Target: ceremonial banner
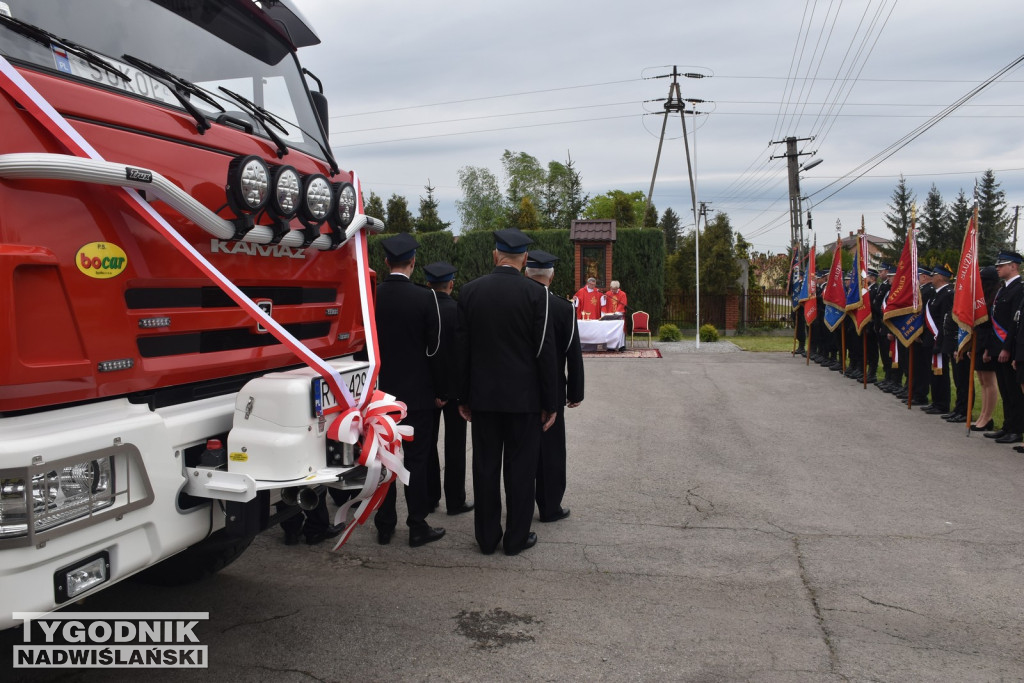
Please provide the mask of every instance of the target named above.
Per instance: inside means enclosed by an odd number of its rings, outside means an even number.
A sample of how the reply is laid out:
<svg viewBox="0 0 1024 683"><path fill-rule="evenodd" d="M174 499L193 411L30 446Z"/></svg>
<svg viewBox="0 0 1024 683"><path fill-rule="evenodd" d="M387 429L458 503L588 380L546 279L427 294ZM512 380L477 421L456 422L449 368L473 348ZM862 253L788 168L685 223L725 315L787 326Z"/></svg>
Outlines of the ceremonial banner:
<svg viewBox="0 0 1024 683"><path fill-rule="evenodd" d="M799 247L795 242L792 247L792 254L787 281L788 292L790 296L793 310L797 310L801 299L799 298L801 293L803 282L801 281L799 267Z"/></svg>
<svg viewBox="0 0 1024 683"><path fill-rule="evenodd" d="M912 220L912 224L907 236L893 279L892 287L885 302L883 322L893 333L903 346L907 347L922 333L924 321L917 273L918 265L916 238L916 221Z"/></svg>
<svg viewBox="0 0 1024 683"><path fill-rule="evenodd" d="M870 294L867 282L867 236L863 231L863 226L858 242L858 248L854 258L854 265L850 288L848 292L848 302L847 311L854 311L854 320L858 334L863 334L863 329L872 319L872 313L870 301ZM851 301L850 296L857 297L855 302Z"/></svg>
<svg viewBox="0 0 1024 683"><path fill-rule="evenodd" d="M841 324L846 312L846 295L843 284L842 257L841 239L838 234L828 277L823 293L823 300L825 304L824 322L829 331L833 331Z"/></svg>
<svg viewBox="0 0 1024 683"><path fill-rule="evenodd" d="M953 319L958 325L958 350L963 350L970 340L974 327L988 319L988 312L982 286L977 258L978 254L978 236L977 231L978 207L975 203L973 214L966 229L956 280L952 310Z"/></svg>
<svg viewBox="0 0 1024 683"><path fill-rule="evenodd" d="M816 300L817 292L816 280L814 275L815 271L815 262L816 240L810 249L805 274L804 285L801 292L800 299L804 306L804 316L806 324L810 325L817 318L817 304Z"/></svg>

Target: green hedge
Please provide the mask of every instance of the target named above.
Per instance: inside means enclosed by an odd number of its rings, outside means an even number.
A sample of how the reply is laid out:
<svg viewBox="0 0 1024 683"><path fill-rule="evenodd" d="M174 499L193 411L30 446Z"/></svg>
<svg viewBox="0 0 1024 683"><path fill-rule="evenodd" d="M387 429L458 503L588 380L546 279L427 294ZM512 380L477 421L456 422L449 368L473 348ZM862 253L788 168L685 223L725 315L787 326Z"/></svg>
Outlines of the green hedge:
<svg viewBox="0 0 1024 683"><path fill-rule="evenodd" d="M644 310L650 314L652 328L657 329L664 306L664 241L661 231L649 229L623 229L618 231L618 240L613 249L613 279L619 280L623 290L627 293L630 310ZM425 284L422 267L435 261L448 261L458 268L455 295L462 284L493 270L493 235L488 231L470 231L455 238L449 230L431 233L416 233L415 237L420 243L412 281ZM574 278L574 247L569 238L569 230L528 231L529 236L534 240L533 248L541 249L559 257L551 292L561 296L570 296L575 293ZM380 241L392 235L370 235L368 243L370 265L382 280L388 271Z"/></svg>
<svg viewBox="0 0 1024 683"><path fill-rule="evenodd" d="M622 289L627 293L629 309L628 313L639 310L647 311L650 316L650 328L655 330L659 327L665 303L664 291L665 275L665 247L663 234L659 229L617 229L617 241L613 249L612 279L618 280Z"/></svg>

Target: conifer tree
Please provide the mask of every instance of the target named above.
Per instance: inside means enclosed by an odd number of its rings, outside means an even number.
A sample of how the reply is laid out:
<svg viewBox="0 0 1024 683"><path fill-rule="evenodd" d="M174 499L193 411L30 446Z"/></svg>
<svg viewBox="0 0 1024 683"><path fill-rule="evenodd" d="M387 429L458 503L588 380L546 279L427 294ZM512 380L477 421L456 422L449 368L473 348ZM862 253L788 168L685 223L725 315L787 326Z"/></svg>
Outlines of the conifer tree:
<svg viewBox="0 0 1024 683"><path fill-rule="evenodd" d="M1010 222L1008 218L1004 192L1000 188L992 170L988 169L984 173L976 191L979 211L978 226L978 244L979 259L981 263L992 262L1000 250L1009 247L1010 233Z"/></svg>

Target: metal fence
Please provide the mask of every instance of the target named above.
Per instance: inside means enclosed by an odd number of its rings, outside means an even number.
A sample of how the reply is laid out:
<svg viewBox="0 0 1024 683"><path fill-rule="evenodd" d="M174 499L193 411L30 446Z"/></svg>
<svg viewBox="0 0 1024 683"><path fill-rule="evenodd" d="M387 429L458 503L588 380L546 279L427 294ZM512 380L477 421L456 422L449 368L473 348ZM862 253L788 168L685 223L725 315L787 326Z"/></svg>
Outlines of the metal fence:
<svg viewBox="0 0 1024 683"><path fill-rule="evenodd" d="M696 294L692 293L667 296L662 318L662 323L671 323L682 329L692 329L696 327ZM700 298L701 315L700 320L701 325L710 323L720 330L725 329L727 295L716 295L702 294Z"/></svg>
<svg viewBox="0 0 1024 683"><path fill-rule="evenodd" d="M700 324L711 324L720 330L726 329L728 305L736 306L737 310L732 317L738 329L755 329L762 330L779 329L792 326L792 304L784 289L752 289L745 293L741 292L734 296L711 294L700 294ZM696 325L696 293L667 295L661 322L673 324L683 329L695 329Z"/></svg>
<svg viewBox="0 0 1024 683"><path fill-rule="evenodd" d="M744 295L740 295L739 304L740 308L738 317L741 328L754 329L778 329L792 326L792 304L790 298L784 289L764 289L752 288Z"/></svg>

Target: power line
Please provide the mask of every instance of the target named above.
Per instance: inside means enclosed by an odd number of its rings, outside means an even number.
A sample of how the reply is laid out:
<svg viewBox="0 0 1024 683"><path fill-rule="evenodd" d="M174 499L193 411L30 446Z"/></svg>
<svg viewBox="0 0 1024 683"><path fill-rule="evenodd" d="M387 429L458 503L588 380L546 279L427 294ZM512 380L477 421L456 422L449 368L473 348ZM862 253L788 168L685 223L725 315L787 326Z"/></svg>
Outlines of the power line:
<svg viewBox="0 0 1024 683"><path fill-rule="evenodd" d="M346 114L340 114L328 117L331 119L380 114L429 107L468 103L503 98L563 91L636 82L644 79L634 78L621 80L587 84L567 86L545 89L502 94L424 104L419 104L380 110Z"/></svg>

